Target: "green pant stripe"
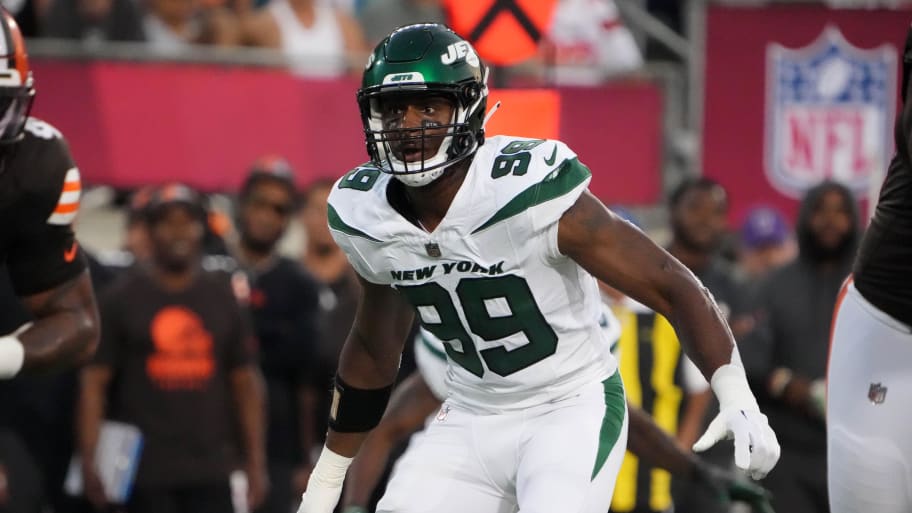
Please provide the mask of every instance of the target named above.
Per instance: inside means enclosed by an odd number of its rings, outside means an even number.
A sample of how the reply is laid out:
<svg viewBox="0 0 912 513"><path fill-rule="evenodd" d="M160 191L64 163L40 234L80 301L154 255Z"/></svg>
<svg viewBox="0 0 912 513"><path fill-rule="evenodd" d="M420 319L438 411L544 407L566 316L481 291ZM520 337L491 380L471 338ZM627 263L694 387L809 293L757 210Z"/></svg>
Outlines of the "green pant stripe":
<svg viewBox="0 0 912 513"><path fill-rule="evenodd" d="M611 451L617 442L623 425L626 409L624 392L619 370L603 382L606 408L599 435L599 443L591 479L594 479L606 462Z"/></svg>

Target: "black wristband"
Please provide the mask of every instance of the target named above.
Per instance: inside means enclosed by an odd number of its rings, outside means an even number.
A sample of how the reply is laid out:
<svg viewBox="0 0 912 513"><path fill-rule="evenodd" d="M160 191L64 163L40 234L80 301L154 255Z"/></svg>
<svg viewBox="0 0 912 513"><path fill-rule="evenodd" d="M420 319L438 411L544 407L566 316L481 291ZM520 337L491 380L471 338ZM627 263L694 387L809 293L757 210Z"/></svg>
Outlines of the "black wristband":
<svg viewBox="0 0 912 513"><path fill-rule="evenodd" d="M334 380L332 402L329 421L329 427L339 433L350 433L365 432L374 428L380 421L384 413L392 391L393 385L378 389L360 389L347 384L337 375Z"/></svg>

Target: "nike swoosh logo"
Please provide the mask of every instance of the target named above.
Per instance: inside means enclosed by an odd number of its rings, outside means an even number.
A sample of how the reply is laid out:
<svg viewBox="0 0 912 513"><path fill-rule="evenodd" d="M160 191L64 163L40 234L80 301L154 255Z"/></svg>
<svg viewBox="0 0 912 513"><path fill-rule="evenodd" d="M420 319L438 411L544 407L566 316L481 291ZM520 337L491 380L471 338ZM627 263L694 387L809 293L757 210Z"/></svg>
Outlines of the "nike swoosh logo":
<svg viewBox="0 0 912 513"><path fill-rule="evenodd" d="M548 158L544 158L546 165L550 166L554 165L556 158L556 154L557 148L555 143L551 156Z"/></svg>
<svg viewBox="0 0 912 513"><path fill-rule="evenodd" d="M69 248L64 250L63 257L65 262L70 263L74 261L77 254L78 248L77 242L75 240Z"/></svg>

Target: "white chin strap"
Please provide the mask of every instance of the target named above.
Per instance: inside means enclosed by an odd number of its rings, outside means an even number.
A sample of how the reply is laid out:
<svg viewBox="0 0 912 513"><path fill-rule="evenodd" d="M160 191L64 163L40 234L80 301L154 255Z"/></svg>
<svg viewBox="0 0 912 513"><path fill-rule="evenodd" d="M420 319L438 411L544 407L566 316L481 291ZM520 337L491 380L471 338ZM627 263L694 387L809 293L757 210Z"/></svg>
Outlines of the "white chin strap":
<svg viewBox="0 0 912 513"><path fill-rule="evenodd" d="M402 183L410 187L419 187L427 185L431 183L442 175L445 169L444 166L436 169L420 173L408 174L394 174L393 176Z"/></svg>

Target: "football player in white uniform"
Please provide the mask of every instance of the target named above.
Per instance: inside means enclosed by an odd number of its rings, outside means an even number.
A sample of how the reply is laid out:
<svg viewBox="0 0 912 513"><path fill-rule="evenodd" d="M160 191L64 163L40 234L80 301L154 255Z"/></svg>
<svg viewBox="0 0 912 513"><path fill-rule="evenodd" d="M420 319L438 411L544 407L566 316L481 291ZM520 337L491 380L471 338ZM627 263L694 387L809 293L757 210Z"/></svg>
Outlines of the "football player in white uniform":
<svg viewBox="0 0 912 513"><path fill-rule="evenodd" d="M546 512L605 513L625 449L628 418L616 361L607 353L598 322L602 311L596 277L657 311L672 322L687 353L706 376L721 403L721 412L694 447L703 450L724 437L734 437L736 463L756 477L764 476L778 460L779 446L749 389L733 338L711 296L685 267L632 226L616 217L586 190L591 174L563 142L500 136L485 139L483 127L487 95L487 71L470 44L440 24L421 24L398 28L371 53L358 97L371 162L341 177L329 198L328 215L332 234L362 279L363 289L355 323L340 356L326 445L313 471L298 513L330 513L338 501L346 470L368 432L379 422L390 394L405 339L416 311L422 326L444 342L448 358L446 419L429 427L423 442L433 456L396 475L407 494L385 496L377 508L380 513Z"/></svg>
<svg viewBox="0 0 912 513"><path fill-rule="evenodd" d="M395 486L386 488L386 494L411 494L411 490L397 489L403 482L396 477L397 473L406 472L426 458L425 452L429 447L423 443L424 433L423 428L432 423L446 421L448 410L440 406L447 398L445 345L441 341L422 328L416 336L413 345L417 370L401 382L394 390L383 419L366 440L349 470L345 486L342 513L370 513L366 507L387 465L393 449L404 440L409 439L408 449L397 459L391 479ZM723 503L734 501L749 504L755 513L771 513L768 493L761 487L740 476L737 472L713 466L681 448L674 438L665 433L644 410L628 405L629 421L628 449L644 460L689 481L692 485L706 487ZM611 352L617 356L622 323L607 310L601 325L611 346Z"/></svg>

